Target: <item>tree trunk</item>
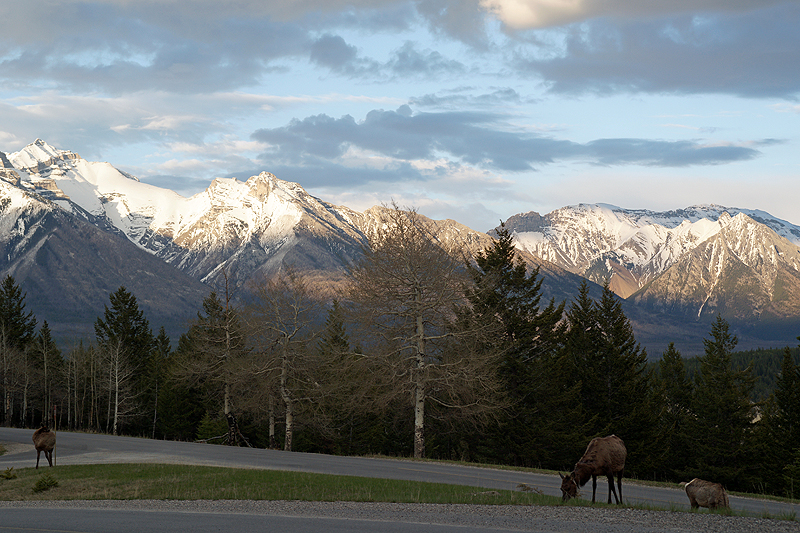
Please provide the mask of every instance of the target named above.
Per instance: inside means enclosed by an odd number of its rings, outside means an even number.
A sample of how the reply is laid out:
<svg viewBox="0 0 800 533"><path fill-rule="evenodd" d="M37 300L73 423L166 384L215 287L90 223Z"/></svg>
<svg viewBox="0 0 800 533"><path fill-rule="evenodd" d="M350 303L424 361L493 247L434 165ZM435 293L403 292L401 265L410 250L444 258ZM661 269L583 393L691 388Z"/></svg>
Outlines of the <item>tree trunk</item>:
<svg viewBox="0 0 800 533"><path fill-rule="evenodd" d="M288 388L288 365L289 367L288 354L285 345L283 348L280 384L280 393L286 409L285 418L285 434L284 451L292 451L293 425L293 400L290 392Z"/></svg>
<svg viewBox="0 0 800 533"><path fill-rule="evenodd" d="M424 427L425 395L424 385L421 383L417 383L415 391L415 407L414 411L415 415L414 430L414 458L424 458L425 454Z"/></svg>
<svg viewBox="0 0 800 533"><path fill-rule="evenodd" d="M277 449L277 444L275 432L275 403L274 396L270 392L268 400L268 407L269 429L269 449Z"/></svg>
<svg viewBox="0 0 800 533"><path fill-rule="evenodd" d="M416 320L417 330L417 351L415 359L415 373L414 424L414 458L424 458L425 454L424 425L426 392L425 373L425 338L424 321L422 315L418 315ZM417 300L419 300L419 294L417 294Z"/></svg>

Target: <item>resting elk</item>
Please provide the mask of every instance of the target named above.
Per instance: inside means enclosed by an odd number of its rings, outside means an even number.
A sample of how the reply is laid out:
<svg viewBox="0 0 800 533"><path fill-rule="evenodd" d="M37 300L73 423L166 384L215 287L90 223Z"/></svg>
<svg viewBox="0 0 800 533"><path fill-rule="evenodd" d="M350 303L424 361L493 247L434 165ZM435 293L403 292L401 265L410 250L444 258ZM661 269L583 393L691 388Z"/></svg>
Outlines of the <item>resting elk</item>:
<svg viewBox="0 0 800 533"><path fill-rule="evenodd" d="M712 509L729 507L729 502L727 494L725 490L721 484L707 481L696 478L687 483L683 483L692 508L704 507Z"/></svg>
<svg viewBox="0 0 800 533"><path fill-rule="evenodd" d="M48 427L44 425L35 431L32 438L37 454L37 459L36 468L38 469L41 452L44 452L46 458L50 466L52 467L52 455L56 442L56 435Z"/></svg>
<svg viewBox="0 0 800 533"><path fill-rule="evenodd" d="M606 437L599 437L591 440L584 454L575 466L573 472L566 476L560 474L562 481L562 499L565 501L578 496L578 489L586 484L591 476L593 486L592 503L595 503L596 488L598 475L607 476L609 484L608 504L611 504L611 494L613 493L617 504L622 503L622 493L621 482L627 454L626 448L622 440L614 434ZM614 486L614 474L617 474L618 496Z"/></svg>

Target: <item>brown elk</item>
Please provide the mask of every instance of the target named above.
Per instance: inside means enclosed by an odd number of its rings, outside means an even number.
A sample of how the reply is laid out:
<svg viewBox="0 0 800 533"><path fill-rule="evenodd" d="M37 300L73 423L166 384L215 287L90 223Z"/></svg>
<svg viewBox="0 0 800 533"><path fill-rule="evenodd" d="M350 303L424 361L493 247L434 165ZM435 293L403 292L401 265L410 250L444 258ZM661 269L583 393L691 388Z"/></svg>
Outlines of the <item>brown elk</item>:
<svg viewBox="0 0 800 533"><path fill-rule="evenodd" d="M565 501L578 496L578 489L586 484L591 476L593 484L592 503L595 503L596 488L598 475L608 476L609 488L608 501L610 505L612 492L617 504L622 503L622 493L621 482L627 454L626 448L622 440L614 434L606 437L599 437L591 440L584 454L575 466L573 472L566 476L560 474L562 481L562 499ZM614 487L614 477L616 473L617 481L619 497Z"/></svg>
<svg viewBox="0 0 800 533"><path fill-rule="evenodd" d="M727 494L725 490L721 484L707 481L696 478L689 482L680 483L685 486L685 490L690 502L692 508L704 507L712 509L729 507L729 502Z"/></svg>
<svg viewBox="0 0 800 533"><path fill-rule="evenodd" d="M53 467L52 458L53 450L56 443L56 435L48 427L44 425L35 431L32 438L37 454L37 459L36 468L38 469L41 452L44 452L46 458L50 466Z"/></svg>

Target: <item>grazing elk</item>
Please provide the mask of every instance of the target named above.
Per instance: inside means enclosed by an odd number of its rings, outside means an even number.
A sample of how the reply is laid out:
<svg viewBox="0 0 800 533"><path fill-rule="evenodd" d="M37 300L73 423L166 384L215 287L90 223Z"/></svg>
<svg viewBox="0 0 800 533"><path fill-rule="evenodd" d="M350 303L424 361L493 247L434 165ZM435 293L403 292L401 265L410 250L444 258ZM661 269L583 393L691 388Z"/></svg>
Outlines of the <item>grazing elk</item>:
<svg viewBox="0 0 800 533"><path fill-rule="evenodd" d="M591 440L584 454L575 466L573 472L566 476L560 474L562 481L562 499L565 501L578 496L578 488L584 486L591 476L593 483L592 503L595 503L597 476L602 475L607 476L609 484L608 504L611 504L611 494L613 493L617 504L622 503L622 493L621 482L627 454L626 448L622 440L614 434L606 437L599 437ZM614 477L616 473L617 481L619 497L614 487Z"/></svg>
<svg viewBox="0 0 800 533"><path fill-rule="evenodd" d="M53 467L52 459L52 455L56 442L56 435L48 427L44 425L35 431L32 438L37 454L37 459L36 468L38 469L41 452L44 452L46 458L50 466Z"/></svg>
<svg viewBox="0 0 800 533"><path fill-rule="evenodd" d="M704 507L712 509L729 507L729 502L727 494L725 490L721 484L695 478L687 483L681 483L685 488L686 493L689 498L690 502L692 508Z"/></svg>

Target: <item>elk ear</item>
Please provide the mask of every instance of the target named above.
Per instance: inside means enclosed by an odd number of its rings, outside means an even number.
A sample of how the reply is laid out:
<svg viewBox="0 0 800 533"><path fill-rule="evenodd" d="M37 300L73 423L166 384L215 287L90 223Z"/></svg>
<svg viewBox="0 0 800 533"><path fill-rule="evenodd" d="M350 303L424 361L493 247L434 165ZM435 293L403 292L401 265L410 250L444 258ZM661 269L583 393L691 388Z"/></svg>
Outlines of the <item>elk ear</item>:
<svg viewBox="0 0 800 533"><path fill-rule="evenodd" d="M563 481L565 478L560 472L559 472L559 475Z"/></svg>

